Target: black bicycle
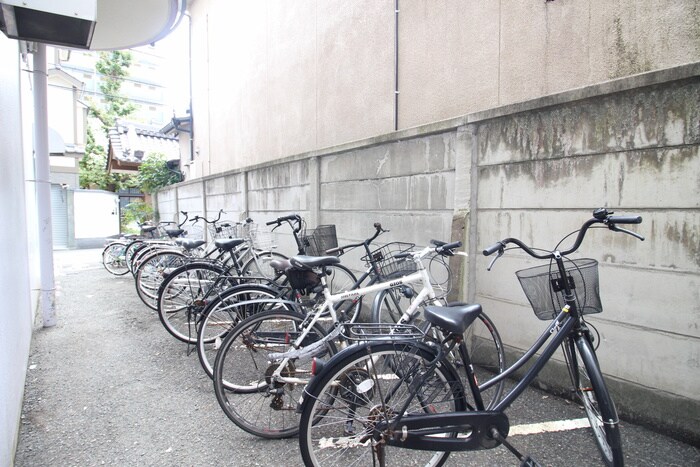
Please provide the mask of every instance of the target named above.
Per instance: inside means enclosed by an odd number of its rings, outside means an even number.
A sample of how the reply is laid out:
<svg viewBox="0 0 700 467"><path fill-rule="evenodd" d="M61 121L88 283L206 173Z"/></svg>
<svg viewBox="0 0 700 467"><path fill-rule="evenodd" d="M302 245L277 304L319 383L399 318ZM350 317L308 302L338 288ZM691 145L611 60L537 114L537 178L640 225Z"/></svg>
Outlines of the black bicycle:
<svg viewBox="0 0 700 467"><path fill-rule="evenodd" d="M596 357L592 327L585 322L585 314L602 312L598 293L597 262L566 258L579 248L589 227L600 226L644 240L642 236L618 226L624 224L640 224L640 216L617 216L605 209L598 209L580 229L565 237L578 233L572 247L566 250L545 250L533 249L516 238L507 238L485 249L484 255L498 254L489 267L513 244L536 259L549 260L549 264L516 273L538 317L551 319L551 323L526 353L502 373L480 383L475 376L469 352L462 335L482 311L479 304L425 308L423 317L445 337L439 342L423 329L401 324L378 333L369 325L358 324L350 328L346 337L360 343L334 355L316 374L305 389L301 412L299 441L303 460L306 466L351 465L443 465L450 452L488 449L503 445L519 458L521 465L537 466L537 462L521 453L508 441L509 421L505 411L532 382L559 346L563 348L576 397L585 409L604 463L609 466L623 466L619 420ZM533 364L503 398L486 410L481 393L504 380L528 363ZM449 358L454 349L458 352L468 377L462 379Z"/></svg>

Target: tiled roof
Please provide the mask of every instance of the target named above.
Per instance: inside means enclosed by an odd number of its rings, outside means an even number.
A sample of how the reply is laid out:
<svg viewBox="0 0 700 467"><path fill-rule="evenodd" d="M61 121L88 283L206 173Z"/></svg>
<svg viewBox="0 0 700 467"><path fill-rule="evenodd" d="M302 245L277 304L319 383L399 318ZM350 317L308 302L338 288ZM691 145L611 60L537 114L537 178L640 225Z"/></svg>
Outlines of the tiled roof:
<svg viewBox="0 0 700 467"><path fill-rule="evenodd" d="M158 129L130 122L118 121L116 126L109 129L109 157L118 163L140 164L144 157L155 152L164 154L167 160L180 160L180 149L178 139L172 136L168 136L158 131Z"/></svg>

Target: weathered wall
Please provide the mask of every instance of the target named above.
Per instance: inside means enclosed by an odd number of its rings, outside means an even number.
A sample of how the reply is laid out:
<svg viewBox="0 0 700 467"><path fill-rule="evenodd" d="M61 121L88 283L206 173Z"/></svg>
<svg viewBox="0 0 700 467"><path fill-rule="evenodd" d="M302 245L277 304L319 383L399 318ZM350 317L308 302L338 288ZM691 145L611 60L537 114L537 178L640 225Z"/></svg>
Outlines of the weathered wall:
<svg viewBox="0 0 700 467"><path fill-rule="evenodd" d="M511 232L529 244L551 249L589 214L591 207L604 206L644 216L644 224L634 228L648 239L644 242L605 230L591 232L580 250L583 256L598 259L604 312L587 319L599 331L602 344L598 353L604 371L610 376L624 414L638 417L642 411L689 425L697 422L700 348L698 291L700 287L700 80L697 76L690 79L637 89L483 121L473 126L473 143L477 151L478 191L476 239L479 246L489 245ZM523 350L545 327L533 325L533 314L513 275L515 271L536 264L521 254L512 254L499 261L494 273L483 274L487 259L478 257L473 286L475 300L484 304L499 325L504 342ZM677 404L674 409L659 402L655 392L663 389Z"/></svg>
<svg viewBox="0 0 700 467"><path fill-rule="evenodd" d="M699 5L696 0L589 0L567 1L496 0L476 1L452 0L398 0L398 14L395 0L311 0L258 2L198 0L192 4L192 81L195 128L195 160L183 168L191 179L381 135L396 129L405 129L631 75L700 61Z"/></svg>
<svg viewBox="0 0 700 467"><path fill-rule="evenodd" d="M545 324L535 318L514 276L515 271L535 264L521 253L508 254L488 274L480 249L510 235L536 246L554 249L558 241L588 219L593 208L606 206L621 213L642 214L645 223L633 228L647 238L645 242L604 230L591 230L580 254L600 261L601 291L605 312L588 318L600 334L600 358L623 415L649 421L698 439L700 368L700 295L700 64L615 81L360 141L185 183L157 194L161 215L174 212L173 205L198 207L214 216L220 207L241 218L250 214L258 223L298 211L311 225L336 223L340 242L358 241L370 234L375 221L392 231L380 239L426 243L432 238L462 240L470 254L469 263L457 268L462 276L460 296L483 304L497 325L512 356L524 350ZM543 375L543 385L563 381L556 362ZM358 254L343 259L350 267L360 269ZM289 240L282 240L282 252L294 253Z"/></svg>

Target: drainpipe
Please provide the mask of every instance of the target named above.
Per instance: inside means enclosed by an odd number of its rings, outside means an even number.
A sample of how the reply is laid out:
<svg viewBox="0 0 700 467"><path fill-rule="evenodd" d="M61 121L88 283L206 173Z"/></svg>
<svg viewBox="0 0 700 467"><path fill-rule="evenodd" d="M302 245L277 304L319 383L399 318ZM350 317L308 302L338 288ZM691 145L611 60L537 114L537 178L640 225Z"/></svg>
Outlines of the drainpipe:
<svg viewBox="0 0 700 467"><path fill-rule="evenodd" d="M394 55L395 63L394 69L395 79L394 102L394 130L398 131L398 115L399 93L399 45L399 0L395 0L395 51Z"/></svg>
<svg viewBox="0 0 700 467"><path fill-rule="evenodd" d="M39 244L40 266L40 301L44 328L56 325L54 269L53 254L51 206L51 197L49 175L48 123L47 104L47 70L46 45L39 43L33 58L34 136L35 166L35 174L37 198L37 212L39 223Z"/></svg>
<svg viewBox="0 0 700 467"><path fill-rule="evenodd" d="M189 81L189 96L190 130L190 161L193 161L195 156L194 147L194 121L192 101L193 100L192 93L193 86L192 83L192 19L191 15L187 14L188 18L188 39Z"/></svg>

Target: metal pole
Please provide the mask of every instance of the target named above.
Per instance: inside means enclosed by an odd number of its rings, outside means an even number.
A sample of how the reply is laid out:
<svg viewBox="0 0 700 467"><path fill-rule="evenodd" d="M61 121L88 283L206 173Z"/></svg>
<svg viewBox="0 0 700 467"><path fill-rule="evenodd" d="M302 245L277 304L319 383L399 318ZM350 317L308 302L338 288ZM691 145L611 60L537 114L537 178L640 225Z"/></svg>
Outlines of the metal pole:
<svg viewBox="0 0 700 467"><path fill-rule="evenodd" d="M40 302L44 327L50 327L56 325L54 268L53 253L51 207L51 188L49 177L48 121L47 104L47 69L46 48L45 44L37 44L37 50L33 57L34 135L35 174L37 198L37 210L39 227L40 281L41 279Z"/></svg>

